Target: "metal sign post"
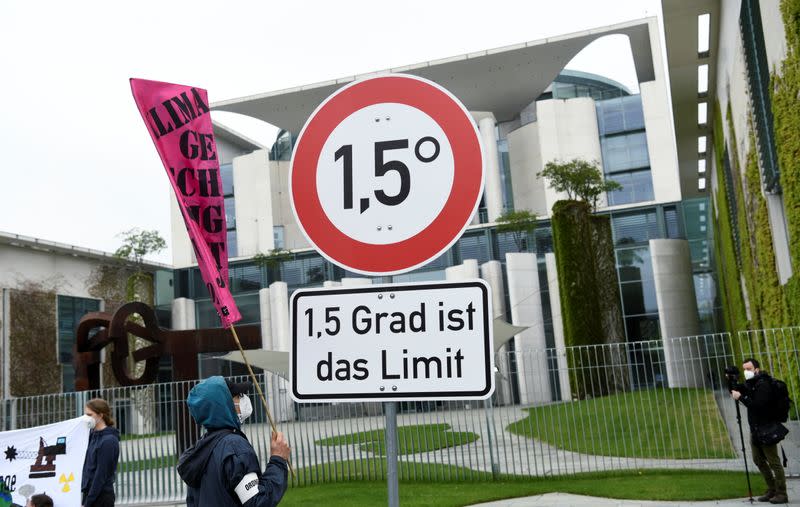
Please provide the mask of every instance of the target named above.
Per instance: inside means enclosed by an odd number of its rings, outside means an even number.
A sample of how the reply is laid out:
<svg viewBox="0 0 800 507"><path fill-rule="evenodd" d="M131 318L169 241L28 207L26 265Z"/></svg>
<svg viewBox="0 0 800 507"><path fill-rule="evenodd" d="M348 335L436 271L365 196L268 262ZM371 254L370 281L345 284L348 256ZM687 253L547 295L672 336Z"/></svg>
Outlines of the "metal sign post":
<svg viewBox="0 0 800 507"><path fill-rule="evenodd" d="M289 173L289 192L294 215L309 243L324 257L351 272L383 276L384 285L363 289L298 290L291 297L292 346L291 367L292 396L296 402L362 401L371 399L384 402L387 463L388 506L399 507L397 429L398 400L487 399L494 390L491 299L488 285L479 280L454 284L423 284L391 285L391 275L411 271L431 261L451 247L469 224L479 204L484 184L484 151L471 114L458 99L436 83L412 75L394 74L354 82L341 88L316 108L297 138Z"/></svg>
<svg viewBox="0 0 800 507"><path fill-rule="evenodd" d="M398 406L397 402L390 401L384 403L385 414L386 418L385 431L387 466L387 475L388 507L399 507L399 488L398 465L397 411Z"/></svg>
<svg viewBox="0 0 800 507"><path fill-rule="evenodd" d="M384 403L385 419L385 441L387 465L387 503L388 507L399 507L399 488L398 457L397 418L398 406L397 402L390 401ZM392 281L392 276L383 276L381 282L389 285Z"/></svg>

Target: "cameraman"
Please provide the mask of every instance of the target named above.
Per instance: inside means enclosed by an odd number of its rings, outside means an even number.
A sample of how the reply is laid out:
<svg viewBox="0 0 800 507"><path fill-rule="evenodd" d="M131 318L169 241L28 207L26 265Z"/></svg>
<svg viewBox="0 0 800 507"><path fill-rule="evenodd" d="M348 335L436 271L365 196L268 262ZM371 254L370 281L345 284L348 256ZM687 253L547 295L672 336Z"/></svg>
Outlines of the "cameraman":
<svg viewBox="0 0 800 507"><path fill-rule="evenodd" d="M759 443L756 436L759 428L775 422L771 405L773 400L771 378L767 373L761 371L759 362L753 358L745 359L742 367L745 379L745 384L736 384L731 387L731 397L747 407L748 421L751 432L751 450L754 462L759 469L766 482L768 489L764 495L757 499L761 502L769 502L773 504L782 504L788 502L785 474L779 456L777 443L767 445Z"/></svg>

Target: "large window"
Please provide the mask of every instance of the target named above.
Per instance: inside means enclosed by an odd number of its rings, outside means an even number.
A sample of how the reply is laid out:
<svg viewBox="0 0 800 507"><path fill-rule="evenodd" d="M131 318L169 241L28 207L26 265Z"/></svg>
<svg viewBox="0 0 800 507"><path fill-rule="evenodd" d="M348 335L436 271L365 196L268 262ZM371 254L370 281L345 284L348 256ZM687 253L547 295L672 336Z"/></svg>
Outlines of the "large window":
<svg viewBox="0 0 800 507"><path fill-rule="evenodd" d="M653 187L641 99L639 94L596 102L596 107L604 172L606 178L615 181L621 185L623 189L608 193L608 202L610 206L650 201L654 199Z"/></svg>
<svg viewBox="0 0 800 507"><path fill-rule="evenodd" d="M283 225L278 225L273 227L273 231L274 249L285 249L285 230Z"/></svg>
<svg viewBox="0 0 800 507"><path fill-rule="evenodd" d="M73 356L72 352L76 337L76 329L81 318L88 313L99 311L100 307L100 301L96 299L81 298L68 296L58 296L57 300L58 316L58 340L57 345L59 362L62 366L62 391L75 391L75 374L72 362Z"/></svg>
<svg viewBox="0 0 800 507"><path fill-rule="evenodd" d="M627 131L644 130L645 127L642 106L640 96L633 95L611 100L605 100L597 103L597 112L598 126L601 136L604 136Z"/></svg>
<svg viewBox="0 0 800 507"><path fill-rule="evenodd" d="M774 140L773 118L770 95L770 71L767 60L760 11L759 0L742 0L739 21L744 51L749 90L753 108L753 118L755 126L757 142L760 157L764 188L769 192L780 193L780 177Z"/></svg>
<svg viewBox="0 0 800 507"><path fill-rule="evenodd" d="M653 275L652 263L649 246L640 246L628 248L617 248L616 252L618 272L627 339L630 342L656 339L659 337L657 300Z"/></svg>
<svg viewBox="0 0 800 507"><path fill-rule="evenodd" d="M631 171L607 175L607 179L618 182L623 187L619 190L608 193L608 204L611 206L638 202L651 201L654 199L650 169L643 169L641 170Z"/></svg>
<svg viewBox="0 0 800 507"><path fill-rule="evenodd" d="M645 132L637 132L601 138L601 148L605 173L614 173L638 168L649 167L649 158L647 146L647 141Z"/></svg>
<svg viewBox="0 0 800 507"><path fill-rule="evenodd" d="M631 246L637 244L647 244L648 240L664 237L661 233L657 218L657 212L653 209L627 213L616 213L611 216L612 232L616 246Z"/></svg>
<svg viewBox="0 0 800 507"><path fill-rule="evenodd" d="M236 228L235 202L233 180L233 168L231 163L220 165L220 173L223 187L227 232L227 254L228 258L233 258L238 256L238 250Z"/></svg>

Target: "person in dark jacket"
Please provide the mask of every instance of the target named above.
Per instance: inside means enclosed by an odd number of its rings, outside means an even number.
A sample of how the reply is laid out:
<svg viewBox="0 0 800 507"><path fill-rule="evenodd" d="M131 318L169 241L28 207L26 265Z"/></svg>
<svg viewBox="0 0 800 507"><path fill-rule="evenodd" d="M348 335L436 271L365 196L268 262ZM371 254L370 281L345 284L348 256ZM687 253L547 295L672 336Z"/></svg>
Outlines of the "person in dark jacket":
<svg viewBox="0 0 800 507"><path fill-rule="evenodd" d="M206 433L191 447L181 455L177 468L181 477L188 486L187 507L272 507L280 502L288 486L288 462L291 448L281 432L273 433L271 441L271 456L265 470L261 472L258 458L252 446L241 430L241 422L252 413L252 406L246 393L253 385L249 382L237 384L225 381L220 375L206 379L191 389L187 401L189 410L195 421L206 429Z"/></svg>
<svg viewBox="0 0 800 507"><path fill-rule="evenodd" d="M751 432L751 450L754 462L759 469L766 482L768 489L764 495L757 499L761 502L769 502L775 504L788 503L785 473L779 456L777 444L767 445L758 443L755 436L759 426L774 422L773 410L771 404L773 400L771 377L765 372L761 371L759 362L754 359L747 359L742 366L746 382L731 391L731 396L747 407L748 422Z"/></svg>
<svg viewBox="0 0 800 507"><path fill-rule="evenodd" d="M91 431L83 468L81 484L82 500L83 507L113 507L115 500L114 485L119 454L119 446L120 436L111 413L108 403L103 399L98 398L88 401L85 407L85 415L91 419Z"/></svg>

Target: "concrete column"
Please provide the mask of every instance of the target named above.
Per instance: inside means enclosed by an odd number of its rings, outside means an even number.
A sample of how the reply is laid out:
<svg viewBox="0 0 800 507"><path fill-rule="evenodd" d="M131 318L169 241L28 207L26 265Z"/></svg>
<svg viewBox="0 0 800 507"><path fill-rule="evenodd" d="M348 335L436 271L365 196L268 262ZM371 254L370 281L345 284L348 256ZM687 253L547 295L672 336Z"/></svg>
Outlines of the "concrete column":
<svg viewBox="0 0 800 507"><path fill-rule="evenodd" d="M688 241L680 239L656 239L649 242L651 255L661 335L663 339L667 378L669 387L702 387L704 382L704 372L701 358L703 353L698 347L699 343L695 338L700 332L697 304L693 281L691 260Z"/></svg>
<svg viewBox="0 0 800 507"><path fill-rule="evenodd" d="M373 281L369 278L366 278L346 277L341 279L340 285L343 287L351 287L358 286L371 285Z"/></svg>
<svg viewBox="0 0 800 507"><path fill-rule="evenodd" d="M560 303L560 291L555 253L545 253L545 259L547 274L549 295L554 334L560 391L562 400L571 400L571 389L570 385L568 364L567 360L561 308Z"/></svg>
<svg viewBox="0 0 800 507"><path fill-rule="evenodd" d="M172 303L171 325L173 330L185 330L196 329L195 303L194 300L186 298L175 298Z"/></svg>
<svg viewBox="0 0 800 507"><path fill-rule="evenodd" d="M504 294L505 292L502 271L502 264L498 261L490 261L480 266L481 277L490 285L493 313L493 319L499 318L507 322L505 299ZM496 392L498 399L498 403L502 405L512 401L507 346L504 345L498 348L495 343L495 362L497 369L495 377Z"/></svg>
<svg viewBox="0 0 800 507"><path fill-rule="evenodd" d="M269 308L271 336L271 350L282 351L291 351L291 333L289 323L288 288L287 283L278 281L270 284L268 291L269 299ZM277 421L286 421L294 419L294 407L288 391L286 381L268 373L267 392L271 393L269 402L271 412ZM262 330L264 324L262 319Z"/></svg>
<svg viewBox="0 0 800 507"><path fill-rule="evenodd" d="M260 320L261 331L262 349L269 350L274 350L274 346L273 342L272 333L271 305L270 300L270 292L269 288L263 288L259 290L259 298Z"/></svg>
<svg viewBox="0 0 800 507"><path fill-rule="evenodd" d="M272 205L272 192L269 168L268 154L267 150L258 150L249 154L233 158L233 179L236 197L235 202L235 210L238 248L237 257L250 256L260 252L267 253L275 247L274 243Z"/></svg>
<svg viewBox="0 0 800 507"><path fill-rule="evenodd" d="M273 350L286 351L291 351L291 345L289 319L288 296L288 285L284 282L277 281L269 285L271 326L272 342Z"/></svg>
<svg viewBox="0 0 800 507"><path fill-rule="evenodd" d="M489 113L478 121L478 126L482 142L485 160L485 186L484 190L485 202L489 222L495 222L499 216L503 213L503 204L500 171L499 156L495 131L495 119L493 114Z"/></svg>
<svg viewBox="0 0 800 507"><path fill-rule="evenodd" d="M476 259L465 259L462 264L449 267L445 269L446 280L450 280L455 281L479 278L479 267Z"/></svg>
<svg viewBox="0 0 800 507"><path fill-rule="evenodd" d="M541 302L538 270L536 253L506 253L506 261L512 324L530 327L515 337L515 344L520 400L524 405L551 401L543 318Z"/></svg>

